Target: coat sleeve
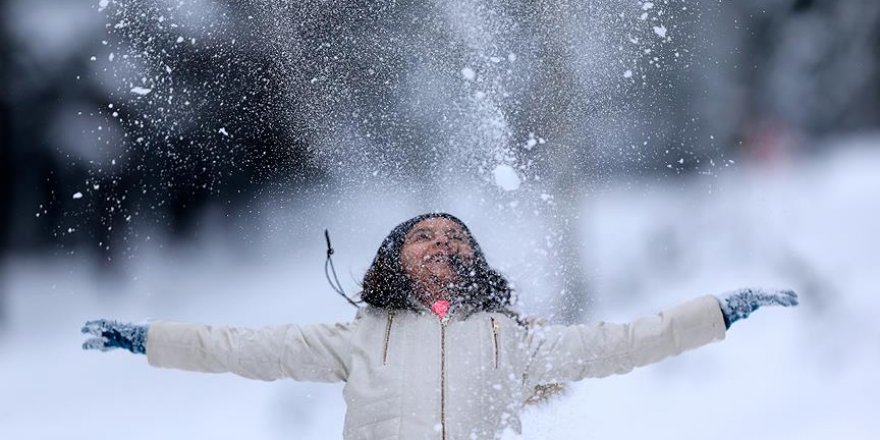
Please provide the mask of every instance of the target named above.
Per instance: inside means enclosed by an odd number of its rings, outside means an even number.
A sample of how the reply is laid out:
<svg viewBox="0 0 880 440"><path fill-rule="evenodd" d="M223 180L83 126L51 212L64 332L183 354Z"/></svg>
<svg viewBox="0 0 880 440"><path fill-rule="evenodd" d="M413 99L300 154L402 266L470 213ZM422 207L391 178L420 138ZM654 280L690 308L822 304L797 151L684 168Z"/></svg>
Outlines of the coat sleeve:
<svg viewBox="0 0 880 440"><path fill-rule="evenodd" d="M147 339L146 352L149 364L156 367L171 368L202 372L219 373L230 372L248 378L269 381L286 378L303 381L326 382L345 381L348 375L350 353L349 344L353 323L343 324L324 324L303 326L293 325L276 326L254 329L204 325L166 321L157 321L150 324Z"/></svg>
<svg viewBox="0 0 880 440"><path fill-rule="evenodd" d="M629 324L615 324L603 323L593 326L578 325L572 326L549 326L535 330L528 343L531 355L527 372L527 382L530 386L579 380L587 378L627 373L636 367L647 365L680 353L724 338L726 329L717 299L712 296L705 296L683 304L654 316L643 318Z"/></svg>

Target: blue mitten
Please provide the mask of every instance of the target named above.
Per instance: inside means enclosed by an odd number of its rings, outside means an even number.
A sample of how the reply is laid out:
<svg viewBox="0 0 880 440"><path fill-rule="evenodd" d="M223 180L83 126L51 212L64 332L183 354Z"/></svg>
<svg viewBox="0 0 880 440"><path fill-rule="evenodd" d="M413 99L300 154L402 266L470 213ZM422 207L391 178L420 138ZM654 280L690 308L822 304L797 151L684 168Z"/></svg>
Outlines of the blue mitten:
<svg viewBox="0 0 880 440"><path fill-rule="evenodd" d="M798 305L797 294L792 290L765 289L759 288L742 288L722 295L719 299L720 304L726 327L729 329L733 322L747 317L761 306L774 305L789 307Z"/></svg>
<svg viewBox="0 0 880 440"><path fill-rule="evenodd" d="M85 334L90 334L96 336L84 342L82 346L83 350L96 349L102 351L107 351L118 348L122 348L128 350L133 353L146 354L146 342L148 326L128 323L122 323L110 320L100 319L86 322L81 331Z"/></svg>

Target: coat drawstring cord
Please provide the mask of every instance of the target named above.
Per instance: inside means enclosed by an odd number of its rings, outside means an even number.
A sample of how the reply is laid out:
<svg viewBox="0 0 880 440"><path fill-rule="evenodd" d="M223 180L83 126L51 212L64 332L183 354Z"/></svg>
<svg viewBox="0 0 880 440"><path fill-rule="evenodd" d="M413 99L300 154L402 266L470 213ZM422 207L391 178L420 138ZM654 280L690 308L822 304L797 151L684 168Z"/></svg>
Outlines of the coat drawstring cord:
<svg viewBox="0 0 880 440"><path fill-rule="evenodd" d="M345 292L338 278L332 259L332 254L335 252L331 245L329 231L326 229L324 230L327 248L327 251L324 270L326 278L332 289L338 294L347 300L352 305L358 308L360 307L357 302L350 298ZM331 271L332 273L332 280L331 277Z"/></svg>

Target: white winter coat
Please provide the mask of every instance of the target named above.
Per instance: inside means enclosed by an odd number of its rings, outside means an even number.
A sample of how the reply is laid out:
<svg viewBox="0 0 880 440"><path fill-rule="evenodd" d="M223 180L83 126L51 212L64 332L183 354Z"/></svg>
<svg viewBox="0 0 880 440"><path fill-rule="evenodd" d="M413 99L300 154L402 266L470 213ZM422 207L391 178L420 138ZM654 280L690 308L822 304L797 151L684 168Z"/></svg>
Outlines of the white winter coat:
<svg viewBox="0 0 880 440"><path fill-rule="evenodd" d="M520 430L518 412L537 385L558 383L622 373L725 337L725 327L717 299L707 295L662 313L627 324L549 326L527 329L503 314L479 312L463 318L452 309L445 323L429 312L401 311L392 312L370 307L360 309L352 322L343 324L287 325L255 329L234 328L159 321L150 325L147 341L147 354L150 365L206 372L230 372L249 378L267 380L286 378L302 381L330 382L345 381L344 396L347 406L344 433L345 439L493 439L506 429Z"/></svg>

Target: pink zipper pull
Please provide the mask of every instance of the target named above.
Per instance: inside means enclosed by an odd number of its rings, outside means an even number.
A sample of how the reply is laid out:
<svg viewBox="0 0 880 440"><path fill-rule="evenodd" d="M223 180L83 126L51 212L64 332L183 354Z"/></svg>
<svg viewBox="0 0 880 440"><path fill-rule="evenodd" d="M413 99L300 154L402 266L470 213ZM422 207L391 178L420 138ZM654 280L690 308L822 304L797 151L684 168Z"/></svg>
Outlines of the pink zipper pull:
<svg viewBox="0 0 880 440"><path fill-rule="evenodd" d="M432 304L431 309L441 320L444 320L446 314L450 308L450 304L448 300L441 300L436 301Z"/></svg>

